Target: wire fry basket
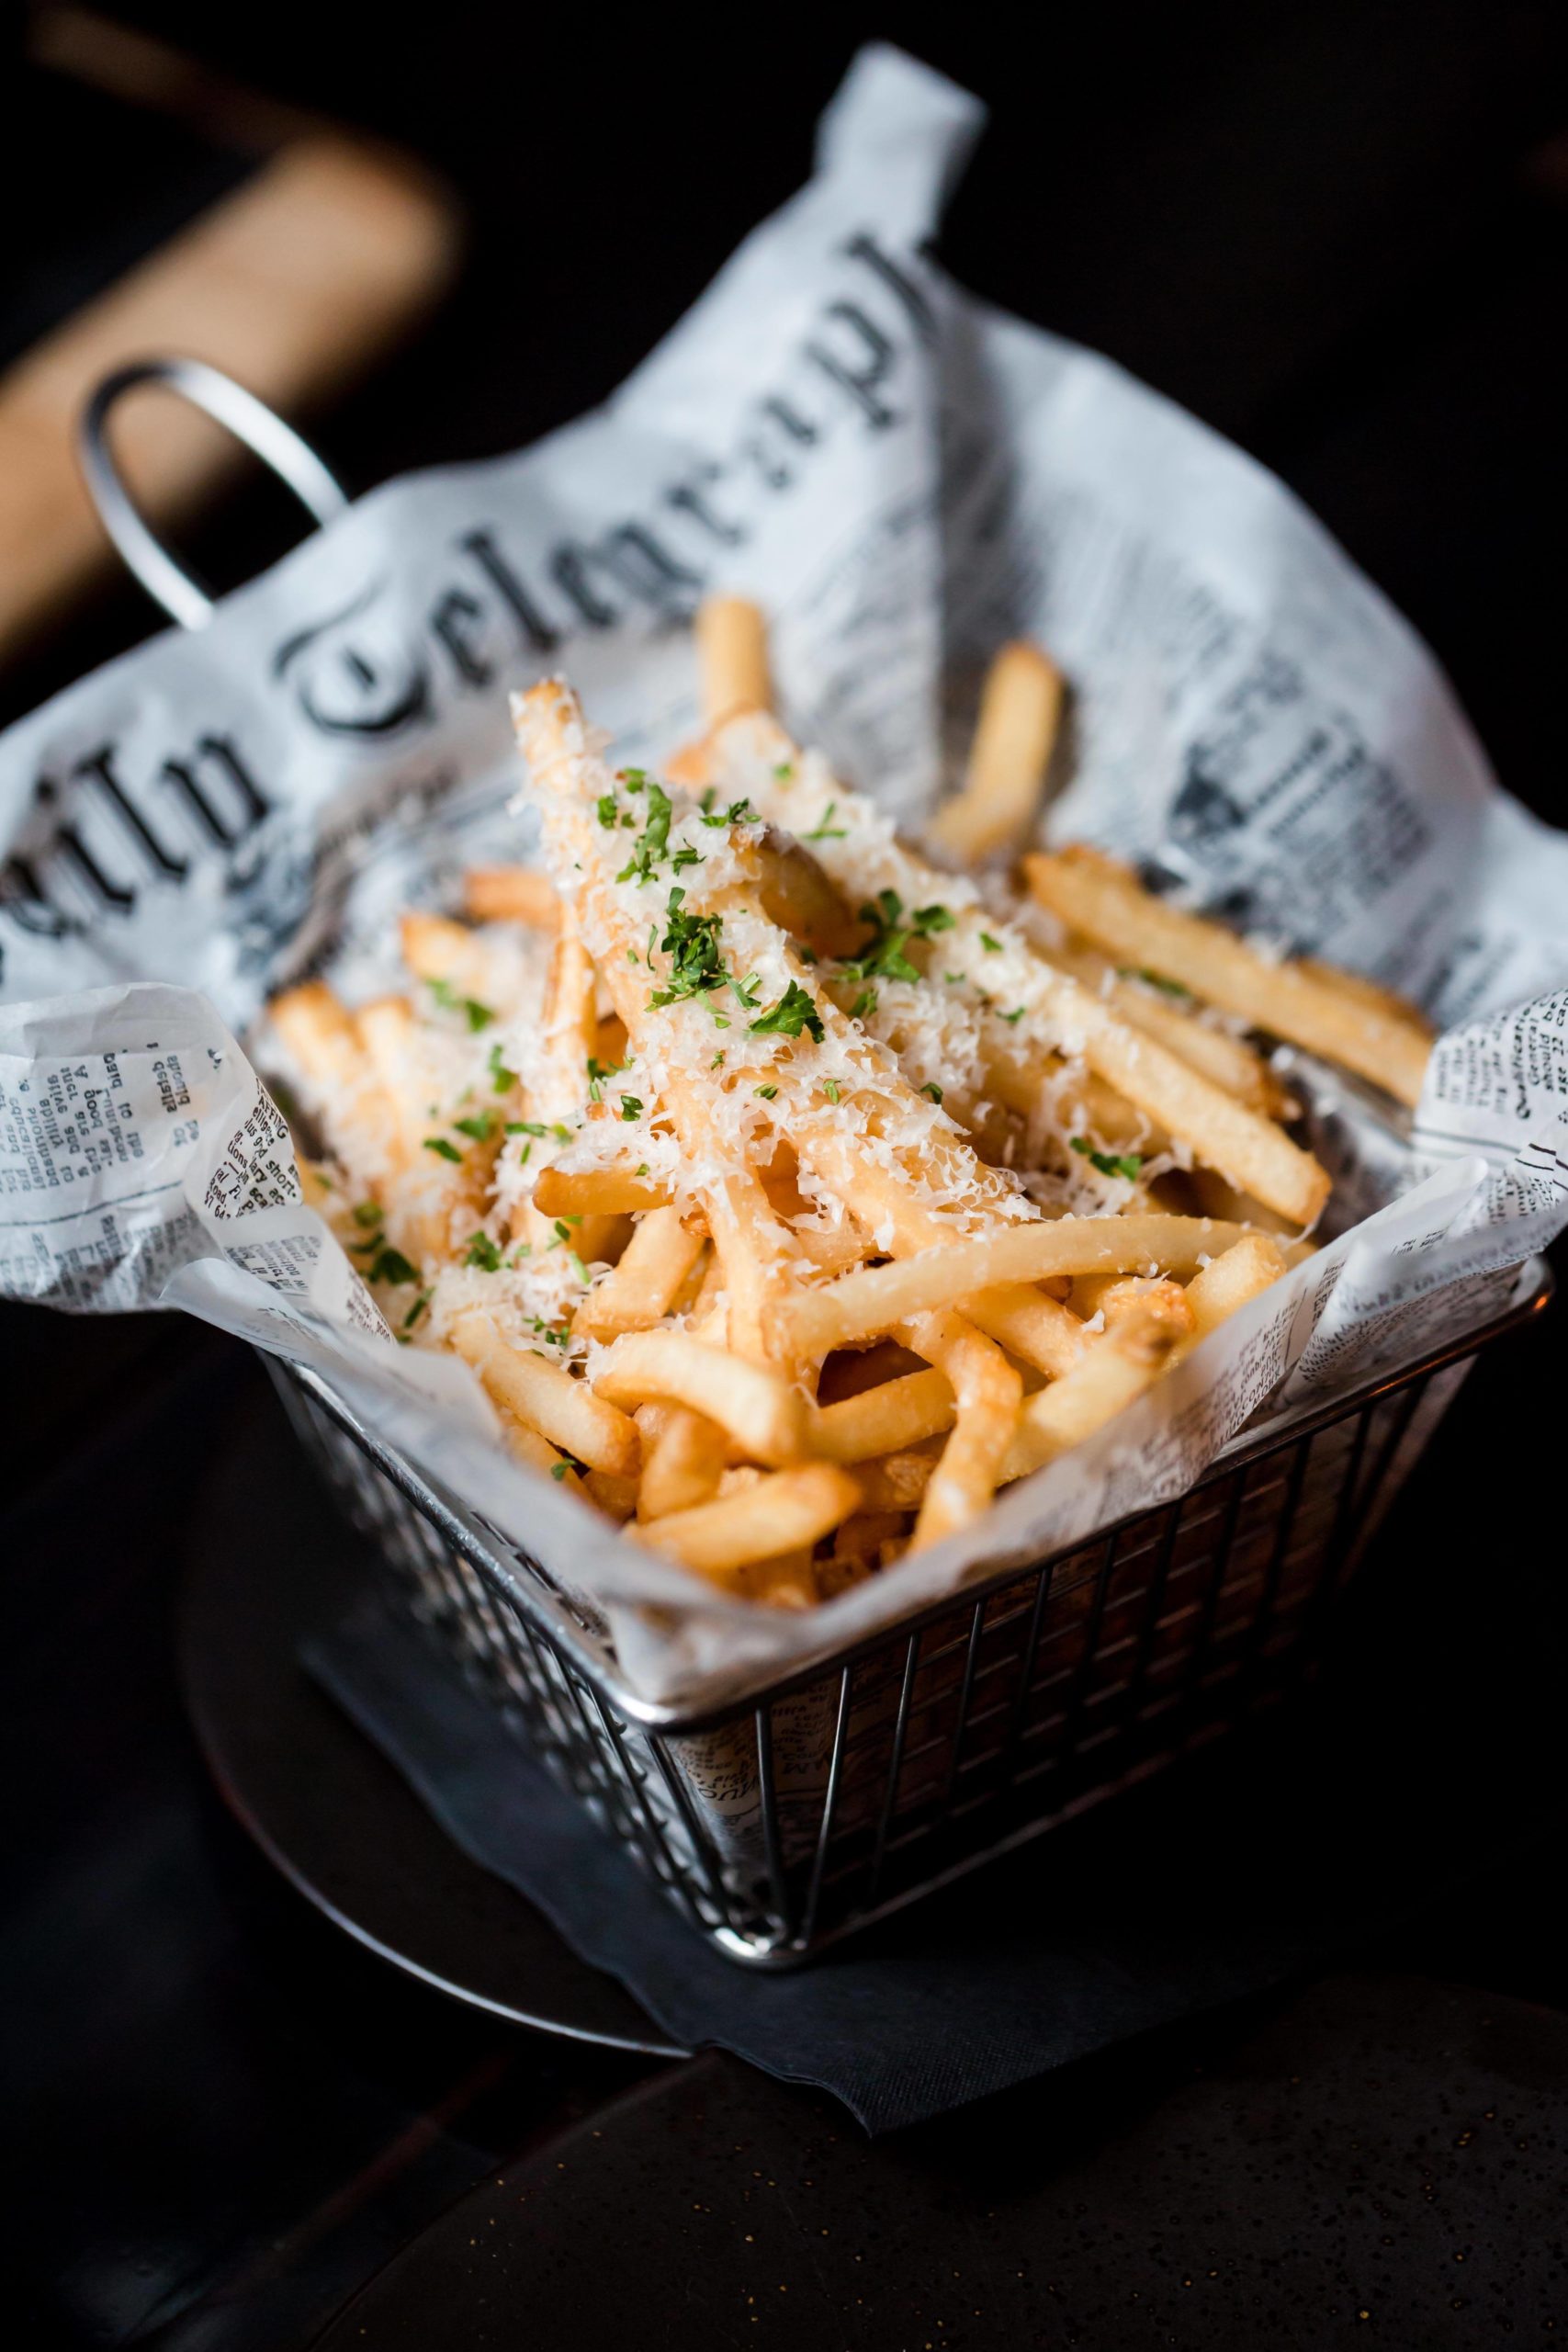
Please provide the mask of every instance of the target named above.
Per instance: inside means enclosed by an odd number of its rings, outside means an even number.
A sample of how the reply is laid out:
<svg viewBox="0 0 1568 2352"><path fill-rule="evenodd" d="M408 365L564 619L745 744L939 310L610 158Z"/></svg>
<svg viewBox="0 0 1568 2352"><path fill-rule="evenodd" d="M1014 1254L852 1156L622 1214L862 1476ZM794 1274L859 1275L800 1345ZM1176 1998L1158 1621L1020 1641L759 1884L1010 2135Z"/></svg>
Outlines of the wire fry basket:
<svg viewBox="0 0 1568 2352"><path fill-rule="evenodd" d="M348 1517L382 1551L400 1600L513 1730L727 1957L758 1968L789 1967L1004 1850L1115 1794L1288 1694L1319 1655L1336 1599L1483 1345L1530 1318L1551 1297L1551 1275L1533 1261L1506 1311L1407 1365L1323 1405L1287 1413L1237 1436L1188 1493L1026 1569L1005 1571L727 1704L686 1709L647 1702L627 1685L604 1624L570 1600L529 1556L457 1511L355 1419L314 1374L268 1360L291 1419Z"/></svg>

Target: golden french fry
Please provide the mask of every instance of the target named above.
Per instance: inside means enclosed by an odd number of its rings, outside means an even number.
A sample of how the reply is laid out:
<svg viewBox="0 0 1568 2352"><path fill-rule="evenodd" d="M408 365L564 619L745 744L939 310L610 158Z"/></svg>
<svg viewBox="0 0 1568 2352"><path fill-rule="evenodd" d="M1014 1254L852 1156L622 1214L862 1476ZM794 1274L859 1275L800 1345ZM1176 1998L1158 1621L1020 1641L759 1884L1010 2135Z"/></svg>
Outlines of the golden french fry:
<svg viewBox="0 0 1568 2352"><path fill-rule="evenodd" d="M365 1077L363 1056L353 1017L326 983L311 980L274 998L268 1010L271 1023L312 1090L325 1098L334 1090L353 1090Z"/></svg>
<svg viewBox="0 0 1568 2352"><path fill-rule="evenodd" d="M1069 947L1050 950L1045 960L1099 995L1133 1026L1143 1030L1225 1091L1269 1117L1291 1116L1291 1097L1264 1057L1244 1040L1199 1020L1193 1001L1182 991L1182 1002L1159 994L1159 978L1139 969L1116 966L1098 952Z"/></svg>
<svg viewBox="0 0 1568 2352"><path fill-rule="evenodd" d="M907 1448L952 1428L956 1409L952 1385L942 1371L932 1368L898 1377L831 1404L812 1408L808 1428L811 1451L829 1460L850 1465Z"/></svg>
<svg viewBox="0 0 1568 2352"><path fill-rule="evenodd" d="M558 925L562 905L547 876L535 869L519 866L472 869L464 876L465 911L473 922L513 921L534 928L554 931Z"/></svg>
<svg viewBox="0 0 1568 2352"><path fill-rule="evenodd" d="M1171 1361L1179 1341L1168 1322L1153 1313L1131 1315L1096 1344L1087 1348L1073 1371L1025 1399L1001 1474L1001 1483L1023 1476L1081 1443L1147 1390Z"/></svg>
<svg viewBox="0 0 1568 2352"><path fill-rule="evenodd" d="M1073 1308L1086 1322L1102 1313L1106 1330L1134 1317L1156 1318L1169 1328L1176 1340L1190 1339L1193 1330L1193 1316L1186 1289L1173 1280L1108 1274L1080 1276L1074 1283Z"/></svg>
<svg viewBox="0 0 1568 2352"><path fill-rule="evenodd" d="M474 1368L495 1402L586 1466L621 1479L635 1477L641 1467L641 1441L634 1421L563 1367L526 1350L507 1346L489 1316L476 1308L454 1319L450 1334L451 1346Z"/></svg>
<svg viewBox="0 0 1568 2352"><path fill-rule="evenodd" d="M739 711L770 707L771 699L766 625L759 606L746 599L716 595L705 600L696 616L695 629L705 722L711 727Z"/></svg>
<svg viewBox="0 0 1568 2352"><path fill-rule="evenodd" d="M659 1179L638 1174L630 1165L617 1165L579 1170L547 1169L541 1172L533 1195L533 1204L546 1219L629 1215L659 1209L669 1204L670 1194Z"/></svg>
<svg viewBox="0 0 1568 2352"><path fill-rule="evenodd" d="M1040 810L1046 773L1060 723L1064 692L1061 674L1038 645L1021 640L1003 647L993 660L984 685L977 726L963 790L938 809L930 832L934 843L955 861L974 863L1022 842Z"/></svg>
<svg viewBox="0 0 1568 2352"><path fill-rule="evenodd" d="M1013 1356L1052 1377L1060 1377L1074 1366L1081 1349L1083 1336L1080 1319L1071 1309L1030 1283L997 1284L964 1301L964 1313L985 1334L1002 1344Z"/></svg>
<svg viewBox="0 0 1568 2352"><path fill-rule="evenodd" d="M623 1408L650 1399L680 1404L718 1424L752 1460L782 1467L801 1458L807 1450L807 1414L805 1397L777 1373L678 1331L629 1332L618 1340L593 1382L593 1394Z"/></svg>
<svg viewBox="0 0 1568 2352"><path fill-rule="evenodd" d="M400 917L400 933L403 960L412 976L427 984L442 984L494 1012L500 989L496 956L492 948L467 926L437 914L413 909Z"/></svg>
<svg viewBox="0 0 1568 2352"><path fill-rule="evenodd" d="M987 1507L995 1489L1017 1423L1021 1395L1021 1378L998 1347L952 1309L919 1317L898 1329L899 1340L944 1372L957 1401L955 1422L924 1492L910 1548L919 1550L972 1522Z"/></svg>
<svg viewBox="0 0 1568 2352"><path fill-rule="evenodd" d="M919 1510L938 1464L935 1455L916 1452L899 1452L855 1464L854 1473L860 1484L866 1512L898 1512Z"/></svg>
<svg viewBox="0 0 1568 2352"><path fill-rule="evenodd" d="M638 1425L642 1429L645 1416L659 1412L665 1416L661 1426L650 1436L645 1428L645 1460L637 1506L638 1520L652 1520L706 1502L717 1493L726 1467L729 1441L728 1432L702 1415L684 1408L649 1406L639 1409Z"/></svg>
<svg viewBox="0 0 1568 2352"><path fill-rule="evenodd" d="M1185 1299L1192 1319L1192 1344L1196 1344L1252 1298L1279 1280L1287 1271L1287 1259L1278 1241L1264 1234L1248 1234L1198 1272L1186 1287Z"/></svg>
<svg viewBox="0 0 1568 2352"><path fill-rule="evenodd" d="M1242 1228L1210 1219L1151 1214L1111 1217L1068 1217L994 1230L984 1237L930 1249L922 1255L852 1272L831 1283L788 1297L778 1311L787 1327L788 1343L802 1362L889 1330L920 1314L947 1307L1000 1283L1034 1282L1048 1276L1101 1272L1192 1272L1201 1255L1216 1255L1241 1238Z"/></svg>
<svg viewBox="0 0 1568 2352"><path fill-rule="evenodd" d="M610 1340L622 1332L651 1330L669 1311L706 1243L702 1228L689 1232L673 1206L649 1211L639 1221L613 1272L595 1285L577 1309L573 1329L582 1337Z"/></svg>
<svg viewBox="0 0 1568 2352"><path fill-rule="evenodd" d="M1379 999L1332 986L1295 963L1270 961L1218 924L1178 909L1144 889L1128 871L1099 854L1081 849L1055 855L1032 854L1023 862L1028 885L1039 902L1121 959L1175 979L1214 1004L1373 1080L1411 1106L1419 1100L1431 1041L1413 1009L1401 1017L1392 1017ZM1222 1160L1212 1163L1272 1206L1281 1206L1239 1169Z"/></svg>
<svg viewBox="0 0 1568 2352"><path fill-rule="evenodd" d="M793 1553L813 1544L861 1507L861 1489L852 1473L829 1463L812 1463L775 1472L741 1489L687 1510L676 1511L640 1525L639 1538L711 1580L735 1589L735 1572L754 1562Z"/></svg>
<svg viewBox="0 0 1568 2352"><path fill-rule="evenodd" d="M509 1454L522 1464L551 1476L554 1481L582 1498L588 1491L585 1483L565 1456L532 1426L520 1420L498 1398L502 1441Z"/></svg>

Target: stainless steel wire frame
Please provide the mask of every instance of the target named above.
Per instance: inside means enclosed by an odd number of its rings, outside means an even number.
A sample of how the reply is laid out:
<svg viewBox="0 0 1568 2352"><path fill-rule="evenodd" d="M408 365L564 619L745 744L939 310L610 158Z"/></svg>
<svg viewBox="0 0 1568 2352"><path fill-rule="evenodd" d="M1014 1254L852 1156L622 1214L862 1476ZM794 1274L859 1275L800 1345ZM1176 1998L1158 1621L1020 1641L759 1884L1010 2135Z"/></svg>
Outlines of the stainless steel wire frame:
<svg viewBox="0 0 1568 2352"><path fill-rule="evenodd" d="M404 1605L513 1729L723 1952L752 1967L785 1967L1150 1774L1288 1693L1318 1654L1334 1600L1482 1345L1534 1316L1551 1294L1540 1265L1526 1272L1508 1309L1410 1365L1235 1439L1189 1492L1169 1505L1134 1515L1068 1552L994 1577L738 1698L671 1707L645 1700L625 1682L604 1625L530 1559L442 1497L365 1429L314 1374L271 1363L291 1419L350 1519L378 1544Z"/></svg>

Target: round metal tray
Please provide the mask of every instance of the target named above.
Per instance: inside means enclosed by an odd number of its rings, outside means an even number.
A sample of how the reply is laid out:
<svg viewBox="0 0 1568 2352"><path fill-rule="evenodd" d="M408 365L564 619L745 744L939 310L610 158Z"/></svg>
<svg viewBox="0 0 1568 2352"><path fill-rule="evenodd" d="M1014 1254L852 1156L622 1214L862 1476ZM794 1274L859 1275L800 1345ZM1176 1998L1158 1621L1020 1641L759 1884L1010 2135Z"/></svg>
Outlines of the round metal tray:
<svg viewBox="0 0 1568 2352"><path fill-rule="evenodd" d="M182 1685L199 1744L223 1799L265 1853L310 1902L347 1932L400 1969L456 1998L542 2031L660 2055L684 2055L615 1981L581 1961L540 1912L452 1845L398 1774L313 1681L299 1661L301 1641L342 1616L376 1566L367 1548L330 1510L273 1399L251 1391L217 1449L195 1519L197 1532L185 1590L180 1637Z"/></svg>

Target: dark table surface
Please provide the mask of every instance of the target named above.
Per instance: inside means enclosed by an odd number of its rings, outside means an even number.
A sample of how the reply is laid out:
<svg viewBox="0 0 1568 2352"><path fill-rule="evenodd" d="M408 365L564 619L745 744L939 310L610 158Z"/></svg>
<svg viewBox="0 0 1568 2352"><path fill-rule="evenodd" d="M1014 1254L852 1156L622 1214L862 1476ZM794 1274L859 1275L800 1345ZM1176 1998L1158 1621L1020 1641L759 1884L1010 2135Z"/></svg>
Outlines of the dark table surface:
<svg viewBox="0 0 1568 2352"><path fill-rule="evenodd" d="M870 2149L829 2109L709 2057L681 2066L507 2029L408 1983L319 1919L252 1849L209 1788L175 1680L176 1595L198 1537L191 1476L264 1393L243 1351L173 1317L83 1324L8 1307L0 1577L7 1609L0 1696L9 1795L0 1970L11 2190L1 2211L8 2297L29 2346L140 2344L208 2352L309 2345L360 2286L477 2183L489 2201L400 2261L342 2341L600 2341L598 2309L640 2248L650 2342L685 2295L685 2341L924 2342L831 2265L937 2257L991 2262L990 2291L929 2320L932 2342L1328 2346L1362 2325L1397 2344L1471 2343L1568 2326L1562 2250L1534 2199L1562 2127L1568 1986L1552 1897L1561 1836L1469 1833L1424 1917L1333 1975L1125 2047L973 2115ZM1568 224L1568 109L1558 11L1447 0L1035 11L1027 49L1011 11L839 20L830 40L773 22L683 33L660 13L591 40L574 11L537 23L457 0L411 35L279 0L265 11L143 4L115 13L200 48L240 76L418 146L458 187L472 221L467 274L431 330L318 429L325 452L356 487L414 463L513 447L606 393L808 163L811 119L868 31L899 38L992 99L995 124L951 215L943 258L981 291L1110 352L1259 455L1303 494L1435 644L1510 788L1562 823L1559 446L1566 373L1557 335ZM1554 1498L1564 1347L1560 1317L1483 1363L1382 1538L1376 1573L1403 1578L1427 1622L1474 1634L1474 1692L1455 1705L1453 1739L1506 1740L1511 1715L1550 1718L1563 1620ZM769 2214L776 2299L812 2234L853 2221L855 2248L813 2251L808 2301L720 2311L680 2286L682 2236L651 2151L680 2145L698 2176L712 2135L736 2130L831 2182L835 2219ZM9 717L150 627L130 590L111 593L0 684ZM1011 2301L985 2217L1025 2191L1050 2218L1056 2255ZM279 544L272 503L241 494L197 549L217 578L237 580ZM708 2168L690 2261L725 2276L709 2228L753 2245L750 2179ZM596 2284L565 2259L595 2226L619 2227L622 2256ZM39 186L60 156L28 141L19 110L6 164ZM1518 1748L1535 1820L1551 1743ZM1170 2274L1158 2295L1131 2282L1154 2248ZM583 2184L523 2227L558 2175Z"/></svg>

